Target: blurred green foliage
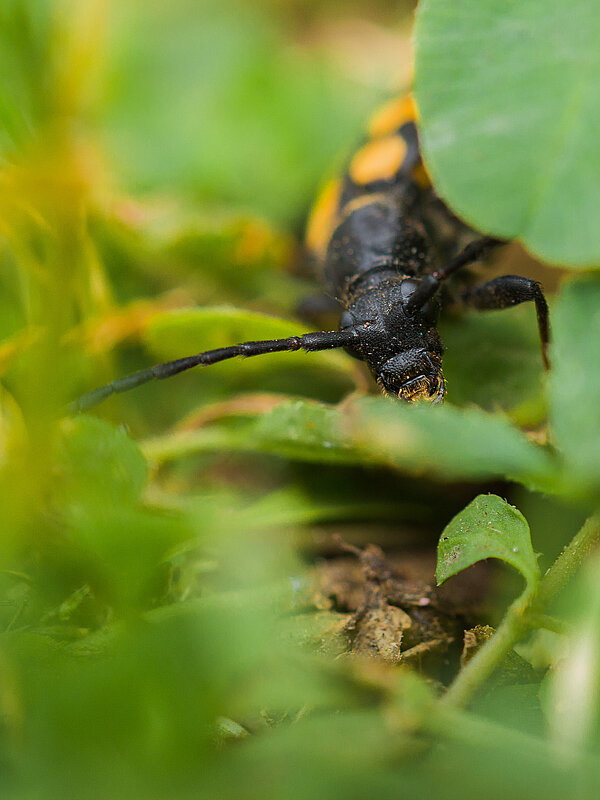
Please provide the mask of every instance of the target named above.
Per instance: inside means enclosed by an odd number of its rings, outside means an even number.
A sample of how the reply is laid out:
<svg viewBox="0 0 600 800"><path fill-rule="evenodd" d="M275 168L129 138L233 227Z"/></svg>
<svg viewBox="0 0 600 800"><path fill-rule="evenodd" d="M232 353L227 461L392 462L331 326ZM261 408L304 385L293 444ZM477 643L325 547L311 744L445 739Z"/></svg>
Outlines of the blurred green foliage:
<svg viewBox="0 0 600 800"><path fill-rule="evenodd" d="M530 519L535 548L555 555L599 502L600 281L592 275L565 283L553 305L553 373L543 377L531 308L445 321L450 401L442 408L410 408L365 394L369 385L360 367L343 353L290 354L220 365L108 401L97 416L65 417L65 404L83 390L152 362L243 339L285 336L303 329L294 309L311 286L296 239L311 198L325 173L348 152L380 96L404 86L386 54L406 60L410 4L314 2L151 2L95 0L4 0L0 9L0 568L0 790L10 798L356 798L430 793L442 797L595 797L598 777L598 562L592 558L558 604L556 598L595 536L595 517L559 565L540 581L525 518L497 497L480 498L445 530L463 536L442 557L460 556L441 578L490 555L514 565L528 580L528 629L507 637L535 667L527 682L490 683L468 711L439 699L441 687L411 669L344 655L337 609L316 607L314 555L319 552L317 523L369 543L373 521L383 521L397 548L413 529L424 542L480 491L516 495Z"/></svg>

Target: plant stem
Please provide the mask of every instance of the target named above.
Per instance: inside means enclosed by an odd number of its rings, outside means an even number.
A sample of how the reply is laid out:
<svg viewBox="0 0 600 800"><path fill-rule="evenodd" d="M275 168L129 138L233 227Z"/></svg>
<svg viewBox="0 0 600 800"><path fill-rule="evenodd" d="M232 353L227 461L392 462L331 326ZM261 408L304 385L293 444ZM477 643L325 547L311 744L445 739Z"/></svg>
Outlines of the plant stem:
<svg viewBox="0 0 600 800"><path fill-rule="evenodd" d="M582 527L545 575L533 593L528 589L510 606L501 624L493 636L480 649L460 672L440 701L444 706L459 707L466 705L514 645L520 639L537 624L549 604L564 588L573 575L590 554L600 543L600 511L588 518Z"/></svg>
<svg viewBox="0 0 600 800"><path fill-rule="evenodd" d="M544 613L547 607L566 585L570 579L592 552L600 543L600 510L587 519L579 531L548 570L542 579L536 592L532 605L532 613Z"/></svg>
<svg viewBox="0 0 600 800"><path fill-rule="evenodd" d="M528 628L525 614L531 598L531 593L528 588L509 608L501 624L494 634L477 652L459 673L456 678L440 701L444 706L461 707L467 704L482 684L492 673L496 667L514 645L524 634Z"/></svg>
<svg viewBox="0 0 600 800"><path fill-rule="evenodd" d="M527 614L527 620L530 628L537 628L544 629L562 636L568 635L572 630L571 626L567 623L552 616L545 614L539 614L532 608Z"/></svg>

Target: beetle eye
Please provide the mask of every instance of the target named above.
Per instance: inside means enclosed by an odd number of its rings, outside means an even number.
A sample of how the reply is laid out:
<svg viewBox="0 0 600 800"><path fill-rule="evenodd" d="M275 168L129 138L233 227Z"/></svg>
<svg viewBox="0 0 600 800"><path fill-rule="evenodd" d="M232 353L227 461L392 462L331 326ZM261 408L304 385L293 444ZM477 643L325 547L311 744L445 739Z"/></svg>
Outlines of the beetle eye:
<svg viewBox="0 0 600 800"><path fill-rule="evenodd" d="M406 302L412 295L416 289L418 285L418 281L410 278L407 278L401 281L400 288L401 295L403 301Z"/></svg>

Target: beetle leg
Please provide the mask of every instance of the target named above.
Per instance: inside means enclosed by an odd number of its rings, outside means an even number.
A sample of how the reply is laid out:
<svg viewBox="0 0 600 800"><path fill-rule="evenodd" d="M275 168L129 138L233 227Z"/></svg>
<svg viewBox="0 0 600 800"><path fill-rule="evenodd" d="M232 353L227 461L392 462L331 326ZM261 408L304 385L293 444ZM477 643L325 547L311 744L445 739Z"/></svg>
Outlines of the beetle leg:
<svg viewBox="0 0 600 800"><path fill-rule="evenodd" d="M523 276L505 275L467 289L461 293L461 298L464 304L481 310L502 309L525 302L534 302L536 307L538 327L542 350L542 355L545 368L549 369L548 349L550 340L549 316L547 303L539 283Z"/></svg>
<svg viewBox="0 0 600 800"><path fill-rule="evenodd" d="M491 237L483 237L470 243L454 258L443 268L425 276L405 306L405 312L410 315L415 313L421 308L436 294L443 282L463 267L471 264L479 260L494 248L507 242Z"/></svg>

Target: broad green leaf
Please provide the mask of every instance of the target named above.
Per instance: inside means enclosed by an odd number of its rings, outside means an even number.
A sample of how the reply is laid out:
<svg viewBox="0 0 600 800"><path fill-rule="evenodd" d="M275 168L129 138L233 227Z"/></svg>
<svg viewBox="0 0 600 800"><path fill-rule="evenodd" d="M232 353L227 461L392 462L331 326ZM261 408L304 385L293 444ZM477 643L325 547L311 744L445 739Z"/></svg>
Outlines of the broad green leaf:
<svg viewBox="0 0 600 800"><path fill-rule="evenodd" d="M573 0L568 3L544 3L537 0L455 0L424 0L419 7L416 40L415 92L421 116L421 140L427 165L437 190L454 210L477 228L504 238L520 238L534 254L549 262L577 266L600 264L600 231L596 220L600 201L600 62L597 45L600 40L600 6L587 0Z"/></svg>
<svg viewBox="0 0 600 800"><path fill-rule="evenodd" d="M448 404L441 406L420 405L410 406L384 398L365 398L354 403L349 409L347 431L350 439L360 446L367 463L386 463L409 473L418 475L426 473L446 479L477 479L495 477L504 477L521 481L529 485L552 485L554 466L550 457L542 448L531 443L524 434L506 419L498 415L493 415L476 408L459 409Z"/></svg>
<svg viewBox="0 0 600 800"><path fill-rule="evenodd" d="M416 476L426 473L445 479L474 479L488 477L506 477L522 481L528 485L551 487L554 479L554 465L550 456L505 419L479 410L428 406L412 407L384 398L364 398L340 408L298 399L283 402L265 414L250 414L246 420L233 419L230 425L209 426L192 431L178 431L145 441L143 451L147 457L160 463L194 453L226 451L266 453L304 461L345 463L392 467Z"/></svg>
<svg viewBox="0 0 600 800"><path fill-rule="evenodd" d="M563 287L555 306L552 319L553 343L551 352L552 368L550 379L550 415L554 442L565 459L565 480L568 486L578 492L592 490L600 484L600 278L590 277L570 282Z"/></svg>
<svg viewBox="0 0 600 800"><path fill-rule="evenodd" d="M479 561L489 558L497 558L511 565L523 575L531 591L539 580L539 568L531 544L529 527L526 520L518 510L496 495L479 495L462 511L451 520L442 533L438 545L436 576L438 585L444 583L447 579Z"/></svg>

